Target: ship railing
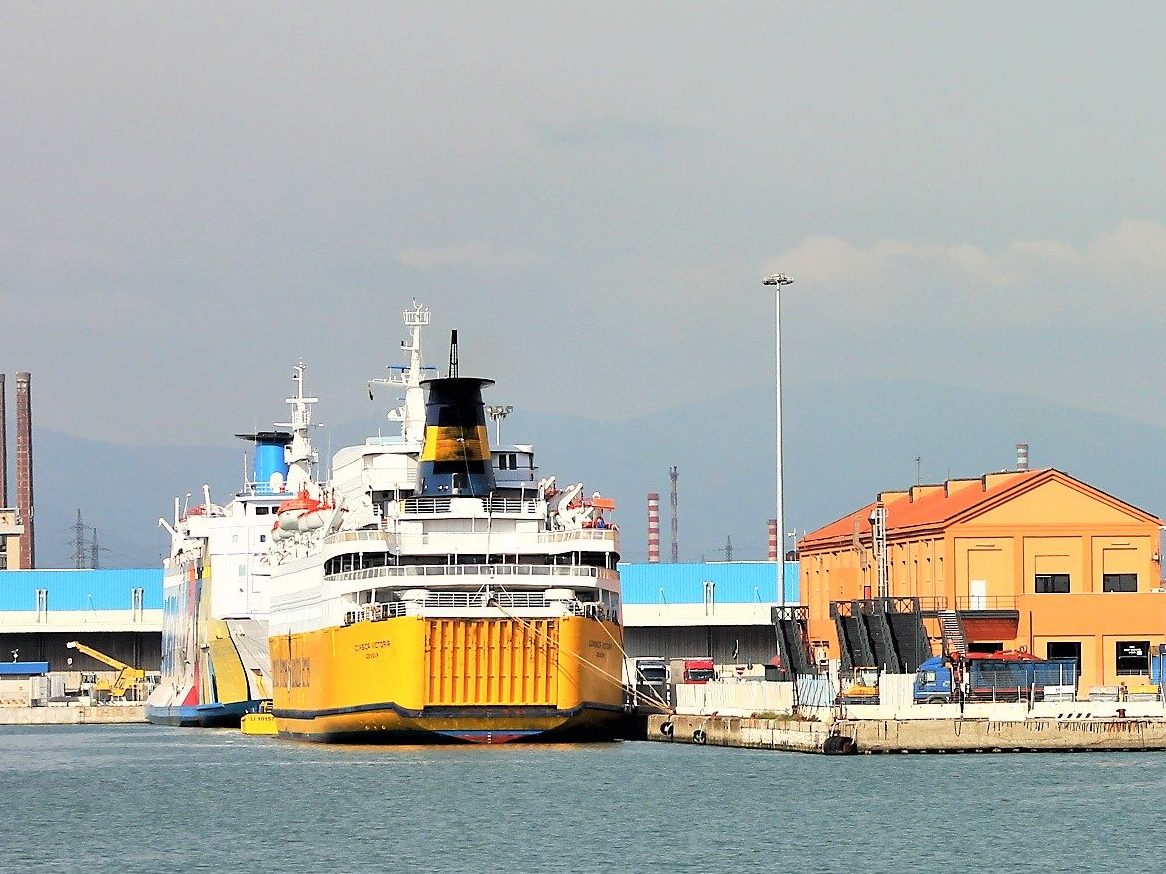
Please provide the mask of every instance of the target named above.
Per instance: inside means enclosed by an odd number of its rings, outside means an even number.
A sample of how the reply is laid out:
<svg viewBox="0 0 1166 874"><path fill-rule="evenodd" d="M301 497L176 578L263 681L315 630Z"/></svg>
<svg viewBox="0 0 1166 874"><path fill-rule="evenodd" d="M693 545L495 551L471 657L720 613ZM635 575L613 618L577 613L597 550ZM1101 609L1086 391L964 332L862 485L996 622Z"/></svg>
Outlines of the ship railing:
<svg viewBox="0 0 1166 874"><path fill-rule="evenodd" d="M549 601L540 593L523 593L495 592L487 594L479 592L438 592L429 594L423 603L399 601L374 603L363 605L358 609L347 611L344 617L344 626L352 625L362 621L375 622L406 615L409 607L460 609L491 607L522 609L527 608L544 608L560 604L571 614L601 621L618 621L618 612L614 607L596 602L582 602L578 600L561 600Z"/></svg>
<svg viewBox="0 0 1166 874"><path fill-rule="evenodd" d="M605 540L618 541L618 530L610 528L587 528L561 531L541 532L537 534L537 543L558 543L578 541L601 541Z"/></svg>
<svg viewBox="0 0 1166 874"><path fill-rule="evenodd" d="M444 607L448 608L496 606L523 608L542 608L550 605L542 592L464 592L447 591L443 592L429 592L423 604L428 607Z"/></svg>
<svg viewBox="0 0 1166 874"><path fill-rule="evenodd" d="M478 565L424 565L382 566L341 572L324 576L329 581L351 581L373 579L385 577L420 576L501 576L533 577L542 576L587 577L605 580L617 579L617 571L597 567L564 565L482 564Z"/></svg>
<svg viewBox="0 0 1166 874"><path fill-rule="evenodd" d="M344 625L351 625L361 621L368 621L375 622L406 615L406 604L402 602L387 602L362 605L361 609L349 611L345 614Z"/></svg>
<svg viewBox="0 0 1166 874"><path fill-rule="evenodd" d="M282 496L288 498L294 497L293 493L287 492L286 483L274 488L270 482L266 481L246 481L243 485L243 495L272 496Z"/></svg>
<svg viewBox="0 0 1166 874"><path fill-rule="evenodd" d="M431 537L445 538L451 536L451 532L437 532L433 534L399 533L377 529L363 529L352 531L341 531L326 536L323 543L328 544L369 541L393 541L405 545L428 545L432 542ZM608 541L619 546L618 530L611 528L604 529L582 529L562 531L535 532L535 542L541 544L555 544L581 542L597 542ZM471 531L457 535L462 537L476 535L487 536L487 531Z"/></svg>
<svg viewBox="0 0 1166 874"><path fill-rule="evenodd" d="M324 540L324 544L331 544L364 541L383 541L392 536L383 531L375 529L361 529L363 530L345 531L339 532L326 536Z"/></svg>

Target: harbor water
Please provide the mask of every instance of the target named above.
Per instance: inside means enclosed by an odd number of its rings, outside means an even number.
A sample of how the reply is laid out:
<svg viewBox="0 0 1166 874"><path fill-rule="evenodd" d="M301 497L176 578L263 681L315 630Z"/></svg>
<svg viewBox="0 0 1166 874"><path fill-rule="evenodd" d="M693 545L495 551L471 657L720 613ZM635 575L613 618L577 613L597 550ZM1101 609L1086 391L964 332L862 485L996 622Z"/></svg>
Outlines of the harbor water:
<svg viewBox="0 0 1166 874"><path fill-rule="evenodd" d="M0 797L4 798L0 871L157 871L184 870L282 871L729 871L940 872L960 867L1004 871L1161 870L1159 791L1166 782L1166 755L1153 753L826 757L776 752L646 743L564 746L341 747L296 743L220 730L199 731L148 726L55 726L0 728Z"/></svg>

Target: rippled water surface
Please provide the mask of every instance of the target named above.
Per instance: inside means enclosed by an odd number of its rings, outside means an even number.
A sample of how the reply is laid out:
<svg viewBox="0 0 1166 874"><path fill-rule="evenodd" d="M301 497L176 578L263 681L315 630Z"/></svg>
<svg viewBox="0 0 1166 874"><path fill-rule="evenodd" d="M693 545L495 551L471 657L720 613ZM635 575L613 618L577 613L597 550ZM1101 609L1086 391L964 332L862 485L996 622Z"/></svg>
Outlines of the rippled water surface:
<svg viewBox="0 0 1166 874"><path fill-rule="evenodd" d="M336 747L245 737L236 732L112 726L0 729L0 871L111 871L231 870L236 871L767 871L884 872L1164 870L1160 792L1166 783L1166 756L1159 754L1046 754L828 758L794 754L645 743L575 746L435 747Z"/></svg>

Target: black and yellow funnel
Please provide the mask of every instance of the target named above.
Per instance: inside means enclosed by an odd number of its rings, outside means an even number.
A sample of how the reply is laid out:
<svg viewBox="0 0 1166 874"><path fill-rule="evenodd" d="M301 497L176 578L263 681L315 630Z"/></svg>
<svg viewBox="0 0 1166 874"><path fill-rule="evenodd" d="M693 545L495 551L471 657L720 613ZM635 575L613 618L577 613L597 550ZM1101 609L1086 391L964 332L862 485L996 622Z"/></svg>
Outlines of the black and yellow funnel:
<svg viewBox="0 0 1166 874"><path fill-rule="evenodd" d="M496 487L485 419L482 389L494 384L493 380L473 378L450 377L425 380L421 383L427 390L425 436L419 464L417 494L424 496L486 496Z"/></svg>

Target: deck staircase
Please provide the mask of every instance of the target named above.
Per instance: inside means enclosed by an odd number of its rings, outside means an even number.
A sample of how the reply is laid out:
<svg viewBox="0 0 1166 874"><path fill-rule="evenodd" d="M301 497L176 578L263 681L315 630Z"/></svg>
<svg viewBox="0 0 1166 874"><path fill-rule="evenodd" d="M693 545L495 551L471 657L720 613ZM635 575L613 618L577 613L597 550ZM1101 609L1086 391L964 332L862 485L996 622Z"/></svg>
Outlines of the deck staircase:
<svg viewBox="0 0 1166 874"><path fill-rule="evenodd" d="M968 648L967 642L958 613L952 610L941 610L937 612L942 635L943 649L947 655L966 655Z"/></svg>

